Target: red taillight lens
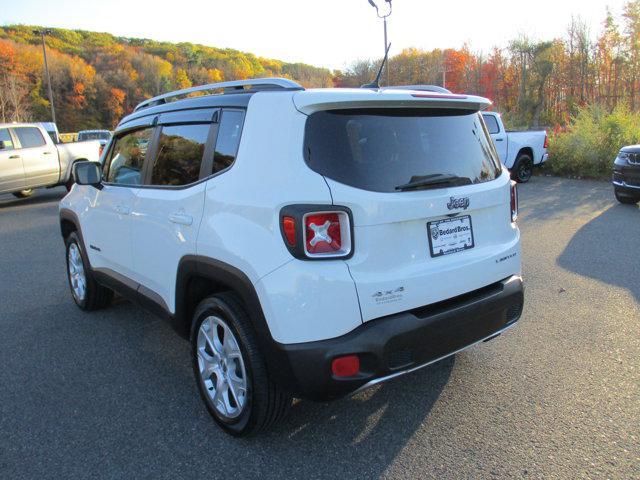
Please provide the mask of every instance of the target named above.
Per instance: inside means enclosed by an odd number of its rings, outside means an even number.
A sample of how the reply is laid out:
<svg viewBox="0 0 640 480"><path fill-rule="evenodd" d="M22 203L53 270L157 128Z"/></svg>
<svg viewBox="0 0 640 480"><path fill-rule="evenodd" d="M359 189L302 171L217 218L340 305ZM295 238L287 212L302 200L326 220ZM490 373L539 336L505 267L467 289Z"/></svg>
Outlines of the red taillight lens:
<svg viewBox="0 0 640 480"><path fill-rule="evenodd" d="M342 251L342 244L340 218L338 213L314 213L304 216L305 226L305 249L310 254L326 254L336 253Z"/></svg>
<svg viewBox="0 0 640 480"><path fill-rule="evenodd" d="M304 244L304 252L306 256L310 258L333 257L344 257L350 255L352 246L349 216L345 211L329 211L327 212L311 212L303 216Z"/></svg>
<svg viewBox="0 0 640 480"><path fill-rule="evenodd" d="M518 201L517 186L516 182L512 181L511 183L510 192L511 217L511 222L516 222L518 215Z"/></svg>
<svg viewBox="0 0 640 480"><path fill-rule="evenodd" d="M360 368L360 361L358 355L350 355L346 356L340 357L334 359L331 366L333 375L337 377L350 377L355 375L359 372Z"/></svg>
<svg viewBox="0 0 640 480"><path fill-rule="evenodd" d="M545 138L543 148L548 148L549 144L549 139L547 134L545 132Z"/></svg>
<svg viewBox="0 0 640 480"><path fill-rule="evenodd" d="M282 220L282 227L286 241L291 247L295 246L296 240L295 218L286 216Z"/></svg>
<svg viewBox="0 0 640 480"><path fill-rule="evenodd" d="M99 150L99 156L101 156L103 152L104 148L104 146L102 145L100 145Z"/></svg>

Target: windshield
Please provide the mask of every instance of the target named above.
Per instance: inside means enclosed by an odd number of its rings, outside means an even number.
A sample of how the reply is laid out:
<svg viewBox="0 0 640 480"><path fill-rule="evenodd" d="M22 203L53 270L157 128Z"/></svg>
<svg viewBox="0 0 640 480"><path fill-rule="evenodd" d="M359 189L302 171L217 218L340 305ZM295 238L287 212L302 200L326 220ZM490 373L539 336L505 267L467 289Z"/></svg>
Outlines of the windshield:
<svg viewBox="0 0 640 480"><path fill-rule="evenodd" d="M111 138L111 134L108 132L80 132L78 135L78 141L97 140L108 140Z"/></svg>
<svg viewBox="0 0 640 480"><path fill-rule="evenodd" d="M307 120L305 132L305 159L313 170L335 181L366 190L384 192L398 191L397 187L438 176L455 180L455 185L486 182L494 179L500 174L501 166L480 115L476 112L454 109L346 109L312 113ZM435 186L432 181L428 188L451 186L444 182Z"/></svg>

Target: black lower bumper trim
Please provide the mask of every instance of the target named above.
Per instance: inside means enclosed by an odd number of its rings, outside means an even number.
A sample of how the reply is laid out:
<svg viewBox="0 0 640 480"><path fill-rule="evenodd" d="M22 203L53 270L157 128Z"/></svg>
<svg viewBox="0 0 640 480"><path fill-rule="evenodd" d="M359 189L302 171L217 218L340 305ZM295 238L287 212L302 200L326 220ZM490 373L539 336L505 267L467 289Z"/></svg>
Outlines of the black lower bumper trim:
<svg viewBox="0 0 640 480"><path fill-rule="evenodd" d="M516 275L500 282L459 297L425 307L369 321L345 335L327 340L297 344L279 345L281 356L288 364L286 370L292 373L293 377L286 386L297 396L318 400L324 400L342 397L373 383L378 379L385 379L424 366L501 332L520 318L524 300L522 279ZM331 372L331 362L335 357L349 354L358 354L361 362L360 372L355 376L347 378L335 378Z"/></svg>

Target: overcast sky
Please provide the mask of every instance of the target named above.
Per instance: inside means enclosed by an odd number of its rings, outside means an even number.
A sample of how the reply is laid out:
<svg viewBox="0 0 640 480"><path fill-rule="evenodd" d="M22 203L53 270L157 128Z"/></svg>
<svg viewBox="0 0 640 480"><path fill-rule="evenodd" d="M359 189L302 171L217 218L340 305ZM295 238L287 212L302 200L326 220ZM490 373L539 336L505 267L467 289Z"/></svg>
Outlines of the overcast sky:
<svg viewBox="0 0 640 480"><path fill-rule="evenodd" d="M382 21L376 18L375 11L366 0L281 0L277 1L239 0L171 0L63 0L0 0L0 24L20 23L108 32L117 35L172 41L185 41L220 47L227 47L288 61L299 61L329 68L343 68L355 59L380 57L383 53ZM488 51L494 46L505 46L509 40L523 32L537 39L551 39L563 35L572 15L582 17L595 37L600 31L607 4L617 16L621 13L625 0L540 0L524 2L510 0L438 2L421 0L393 0L393 12L389 19L389 39L392 43L391 55L407 47L429 48L458 48L468 41L474 51ZM385 0L375 0L380 6Z"/></svg>

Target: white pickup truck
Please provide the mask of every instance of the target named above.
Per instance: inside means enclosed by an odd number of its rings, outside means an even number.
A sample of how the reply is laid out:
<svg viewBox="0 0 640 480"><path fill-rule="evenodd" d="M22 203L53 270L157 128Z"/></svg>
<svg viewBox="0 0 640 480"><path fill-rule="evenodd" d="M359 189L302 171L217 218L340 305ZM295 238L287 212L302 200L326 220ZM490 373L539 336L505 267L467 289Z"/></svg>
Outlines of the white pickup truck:
<svg viewBox="0 0 640 480"><path fill-rule="evenodd" d="M68 189L72 184L71 177L72 165L79 160L99 161L100 142L96 140L90 141L66 144L55 144L45 129L40 124L26 124L13 123L9 124L0 124L0 193L11 193L20 199L32 195L34 189L40 187L51 187L59 185L66 185Z"/></svg>
<svg viewBox="0 0 640 480"><path fill-rule="evenodd" d="M534 166L542 165L548 158L547 148L548 144L548 137L546 131L506 131L499 112L482 112L483 116L490 135L493 140L501 161L510 170L512 178L518 182L525 183L530 179Z"/></svg>

